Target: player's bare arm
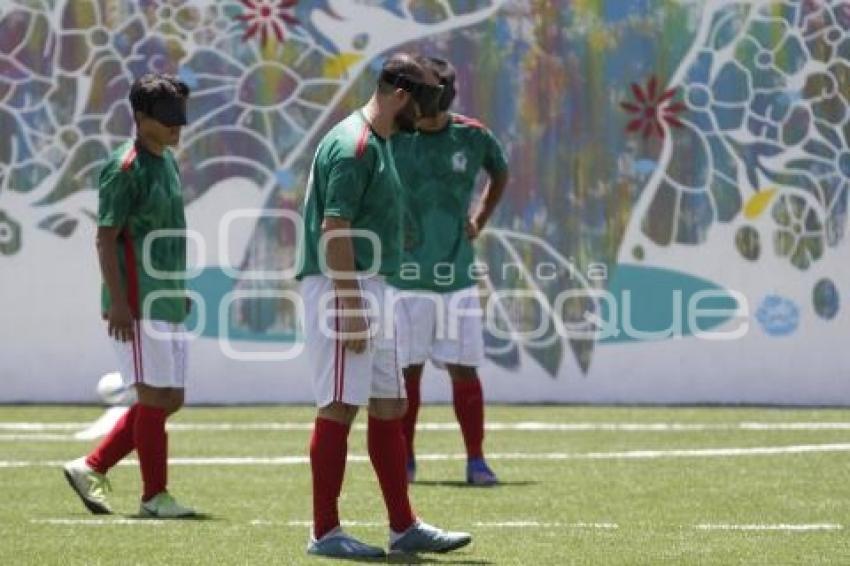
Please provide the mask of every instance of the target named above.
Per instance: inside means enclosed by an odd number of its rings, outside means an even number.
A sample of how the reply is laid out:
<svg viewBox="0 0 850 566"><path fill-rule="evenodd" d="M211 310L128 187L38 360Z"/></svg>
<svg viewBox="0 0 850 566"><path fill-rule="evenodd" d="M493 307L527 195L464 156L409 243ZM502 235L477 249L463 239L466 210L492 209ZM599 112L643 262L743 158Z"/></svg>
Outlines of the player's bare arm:
<svg viewBox="0 0 850 566"><path fill-rule="evenodd" d="M467 234L470 239L475 239L483 229L502 197L509 178L507 170L498 172L489 173L489 180L484 190L480 201L475 212L471 216L467 225Z"/></svg>
<svg viewBox="0 0 850 566"><path fill-rule="evenodd" d="M97 228L96 245L100 267L103 279L113 300L106 314L108 325L108 335L118 340L126 342L133 339L133 317L125 291L122 284L118 262L118 238L122 228L101 226Z"/></svg>
<svg viewBox="0 0 850 566"><path fill-rule="evenodd" d="M341 296L342 309L349 315L341 317L341 330L344 336L343 343L344 347L356 353L362 353L367 347L368 324L365 316L353 316L354 312L363 311L363 302L357 279L344 279L334 278L334 287ZM326 254L328 266L335 272L350 274L355 274L354 248L350 236L338 236L328 239ZM327 217L323 220L322 229L324 233L350 230L350 221L334 217Z"/></svg>

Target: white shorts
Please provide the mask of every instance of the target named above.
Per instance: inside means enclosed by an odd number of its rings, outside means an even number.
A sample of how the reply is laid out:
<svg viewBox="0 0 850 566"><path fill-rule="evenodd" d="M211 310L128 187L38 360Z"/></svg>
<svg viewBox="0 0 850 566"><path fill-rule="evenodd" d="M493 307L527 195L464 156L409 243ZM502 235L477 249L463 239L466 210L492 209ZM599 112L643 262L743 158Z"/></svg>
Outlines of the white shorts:
<svg viewBox="0 0 850 566"><path fill-rule="evenodd" d="M403 366L421 365L430 359L435 366L443 368L448 364L475 367L479 366L484 359L483 314L478 287L469 287L464 289L446 293L398 291L402 297L397 308L397 326L400 356Z"/></svg>
<svg viewBox="0 0 850 566"><path fill-rule="evenodd" d="M131 385L138 383L161 388L185 388L187 361L185 327L182 323L178 324L155 320L135 321L134 339L128 342L122 342L113 338L110 339L118 359L119 370L125 383Z"/></svg>
<svg viewBox="0 0 850 566"><path fill-rule="evenodd" d="M338 321L333 312L338 302L332 280L322 275L304 277L301 286L305 316L304 332L305 348L311 368L317 407L324 407L335 401L357 406L367 406L370 398L389 399L403 399L406 395L397 352L396 338L394 334L395 317L392 312L387 312L387 294L393 291L380 276L360 279L361 294L372 297L375 309L369 321L372 337L366 350L359 354L346 350L335 332L338 328Z"/></svg>

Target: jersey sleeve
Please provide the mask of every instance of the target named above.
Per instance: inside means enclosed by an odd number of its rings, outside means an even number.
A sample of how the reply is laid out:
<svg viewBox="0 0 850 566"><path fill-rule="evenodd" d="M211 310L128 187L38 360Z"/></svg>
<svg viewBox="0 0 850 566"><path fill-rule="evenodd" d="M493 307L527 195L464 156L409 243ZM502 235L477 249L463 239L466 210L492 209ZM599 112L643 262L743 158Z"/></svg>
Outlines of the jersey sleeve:
<svg viewBox="0 0 850 566"><path fill-rule="evenodd" d="M353 220L359 212L361 200L370 178L370 161L367 154L362 156L341 154L337 156L330 162L326 188L324 216L329 217L336 217L347 220Z"/></svg>
<svg viewBox="0 0 850 566"><path fill-rule="evenodd" d="M508 162L504 151L500 143L489 129L482 129L483 138L483 142L485 150L483 164L486 171L492 175L504 173L508 170Z"/></svg>
<svg viewBox="0 0 850 566"><path fill-rule="evenodd" d="M98 226L107 227L123 227L126 223L131 210L134 199L132 178L130 172L122 170L120 164L113 160L108 163L102 171L99 180L98 205Z"/></svg>

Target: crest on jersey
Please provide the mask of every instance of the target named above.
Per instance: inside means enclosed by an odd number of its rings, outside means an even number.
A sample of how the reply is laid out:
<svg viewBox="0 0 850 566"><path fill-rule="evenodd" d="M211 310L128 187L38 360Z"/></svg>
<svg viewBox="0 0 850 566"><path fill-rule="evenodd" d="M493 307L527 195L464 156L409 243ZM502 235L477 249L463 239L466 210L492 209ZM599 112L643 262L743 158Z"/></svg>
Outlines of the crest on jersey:
<svg viewBox="0 0 850 566"><path fill-rule="evenodd" d="M460 173L466 172L467 166L467 157L463 151L459 151L454 154L452 158L452 162L453 170Z"/></svg>

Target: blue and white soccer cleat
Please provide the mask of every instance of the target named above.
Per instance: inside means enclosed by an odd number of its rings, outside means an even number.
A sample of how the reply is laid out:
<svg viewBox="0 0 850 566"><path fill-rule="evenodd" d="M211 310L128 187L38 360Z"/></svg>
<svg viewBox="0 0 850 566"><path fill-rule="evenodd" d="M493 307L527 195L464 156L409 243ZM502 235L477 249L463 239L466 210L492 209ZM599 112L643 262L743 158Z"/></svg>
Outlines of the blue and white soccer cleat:
<svg viewBox="0 0 850 566"><path fill-rule="evenodd" d="M417 519L415 523L401 535L391 534L390 545L390 553L408 554L423 553L446 553L464 547L472 541L471 535L467 533L444 531Z"/></svg>
<svg viewBox="0 0 850 566"><path fill-rule="evenodd" d="M479 486L492 486L498 484L498 479L494 472L489 467L483 458L474 458L467 461L466 480L468 484Z"/></svg>
<svg viewBox="0 0 850 566"><path fill-rule="evenodd" d="M385 551L381 548L368 545L354 538L343 531L340 526L326 534L321 539L316 540L311 533L307 549L308 554L327 557L340 558L384 558L386 555Z"/></svg>

